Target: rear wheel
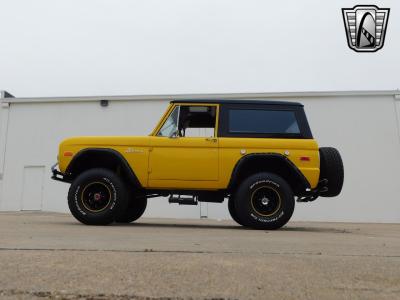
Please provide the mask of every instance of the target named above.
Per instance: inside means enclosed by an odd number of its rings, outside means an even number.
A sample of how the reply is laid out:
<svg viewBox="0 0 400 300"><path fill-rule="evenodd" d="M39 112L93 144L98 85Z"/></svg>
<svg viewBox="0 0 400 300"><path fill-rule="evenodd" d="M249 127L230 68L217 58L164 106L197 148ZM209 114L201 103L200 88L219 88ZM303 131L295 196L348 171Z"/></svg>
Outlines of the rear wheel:
<svg viewBox="0 0 400 300"><path fill-rule="evenodd" d="M115 218L115 221L119 223L130 223L135 221L141 217L145 211L145 210L147 206L147 198L145 197L137 197L131 196L127 209Z"/></svg>
<svg viewBox="0 0 400 300"><path fill-rule="evenodd" d="M112 223L117 215L126 209L127 205L126 192L125 187L121 179L113 172L107 169L99 168L94 168L81 173L71 184L68 195L68 204L71 212L76 219L85 224L92 225L106 225Z"/></svg>
<svg viewBox="0 0 400 300"><path fill-rule="evenodd" d="M285 225L289 220L293 214L295 203L293 193L290 187L284 179L277 175L269 173L258 173L247 178L241 183L234 197L235 201L234 205L237 217L241 221L243 225L258 229L277 229Z"/></svg>

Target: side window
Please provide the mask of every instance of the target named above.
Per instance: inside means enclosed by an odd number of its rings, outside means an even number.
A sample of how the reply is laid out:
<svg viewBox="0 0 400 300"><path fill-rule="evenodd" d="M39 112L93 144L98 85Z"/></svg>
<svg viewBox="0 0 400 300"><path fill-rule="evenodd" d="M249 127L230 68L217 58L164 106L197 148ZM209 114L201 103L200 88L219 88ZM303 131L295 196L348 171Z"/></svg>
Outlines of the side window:
<svg viewBox="0 0 400 300"><path fill-rule="evenodd" d="M180 106L176 106L173 111L169 116L158 133L157 136L159 136L168 137L177 133L178 127L178 121Z"/></svg>
<svg viewBox="0 0 400 300"><path fill-rule="evenodd" d="M159 131L157 136L169 137L175 135L182 137L214 137L216 118L216 106L188 106L182 105L180 106L176 106Z"/></svg>
<svg viewBox="0 0 400 300"><path fill-rule="evenodd" d="M179 135L183 137L214 137L215 128L216 120L216 106L181 106L178 129L179 131Z"/></svg>
<svg viewBox="0 0 400 300"><path fill-rule="evenodd" d="M229 109L228 120L229 118L228 127L228 134L262 134L291 135L296 135L300 134L300 131L295 112L288 110L274 110L252 109Z"/></svg>

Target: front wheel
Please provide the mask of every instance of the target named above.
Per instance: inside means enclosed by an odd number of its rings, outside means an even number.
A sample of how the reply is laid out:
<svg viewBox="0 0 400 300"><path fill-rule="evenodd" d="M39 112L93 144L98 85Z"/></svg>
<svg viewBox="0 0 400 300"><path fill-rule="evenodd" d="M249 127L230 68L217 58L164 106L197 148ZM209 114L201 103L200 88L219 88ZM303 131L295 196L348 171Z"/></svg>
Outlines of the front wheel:
<svg viewBox="0 0 400 300"><path fill-rule="evenodd" d="M247 178L241 183L234 197L236 214L244 225L257 229L264 229L269 230L281 228L289 221L293 213L295 204L294 197L292 190L286 181L276 174L268 173L258 173Z"/></svg>
<svg viewBox="0 0 400 300"><path fill-rule="evenodd" d="M228 209L231 216L234 221L240 225L244 225L238 217L236 211L235 206L234 199L231 195L228 200Z"/></svg>
<svg viewBox="0 0 400 300"><path fill-rule="evenodd" d="M71 184L68 195L68 204L71 212L76 219L85 224L90 225L106 225L112 223L117 215L126 210L127 204L127 197L125 187L121 179L113 172L107 169L99 168L94 168L81 173Z"/></svg>
<svg viewBox="0 0 400 300"><path fill-rule="evenodd" d="M145 210L147 206L147 198L143 196L144 197L137 197L131 196L131 198L127 208L126 211L122 212L120 215L116 216L115 221L118 223L130 223L135 221L141 217L145 211Z"/></svg>

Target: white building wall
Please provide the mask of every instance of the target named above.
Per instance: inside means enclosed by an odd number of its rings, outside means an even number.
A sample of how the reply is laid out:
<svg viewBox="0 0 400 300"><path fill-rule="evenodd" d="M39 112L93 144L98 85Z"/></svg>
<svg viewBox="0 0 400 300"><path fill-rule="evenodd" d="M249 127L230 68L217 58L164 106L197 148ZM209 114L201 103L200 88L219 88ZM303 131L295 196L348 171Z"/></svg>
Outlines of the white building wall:
<svg viewBox="0 0 400 300"><path fill-rule="evenodd" d="M304 104L313 134L321 146L333 146L338 148L342 154L345 166L345 182L342 194L335 198L320 198L312 203L297 203L293 220L351 221L358 222L400 222L400 186L398 176L400 168L399 112L394 95L339 95L304 96L300 95L283 96L275 95L272 99L299 101ZM0 126L4 125L3 118L5 110L9 112L5 153L4 175L0 185L0 211L17 211L27 205L30 193L35 197L40 194L29 185L34 180L28 176L34 176L37 183L42 181L36 178L43 172L43 185L40 209L47 211L68 211L66 198L69 184L57 182L50 179L50 167L56 160L58 145L62 139L76 135L139 135L148 134L154 127L167 106L168 100L142 100L122 101L110 101L108 107L101 107L98 101L54 102L12 102L9 108L1 107ZM169 204L165 198L150 200L145 216L160 217L198 218L200 214L200 207ZM230 218L225 204L210 204L202 204L210 218Z"/></svg>
<svg viewBox="0 0 400 300"><path fill-rule="evenodd" d="M307 220L352 221L365 222L400 222L400 176L400 144L397 117L395 107L396 103L393 96L356 96L354 97L335 97L308 99L303 101L314 136L321 146L333 146L339 149L343 158L345 169L345 181L342 194L335 198L320 198L312 204L298 204L294 219Z"/></svg>

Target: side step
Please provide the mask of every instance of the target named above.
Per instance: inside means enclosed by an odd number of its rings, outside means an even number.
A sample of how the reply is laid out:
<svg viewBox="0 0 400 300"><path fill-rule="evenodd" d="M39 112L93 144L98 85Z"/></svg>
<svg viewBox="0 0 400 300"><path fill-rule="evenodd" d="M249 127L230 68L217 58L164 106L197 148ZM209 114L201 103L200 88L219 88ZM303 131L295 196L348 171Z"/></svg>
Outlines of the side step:
<svg viewBox="0 0 400 300"><path fill-rule="evenodd" d="M171 195L169 198L169 203L176 203L180 205L198 205L197 196L184 196L184 197L181 195Z"/></svg>

